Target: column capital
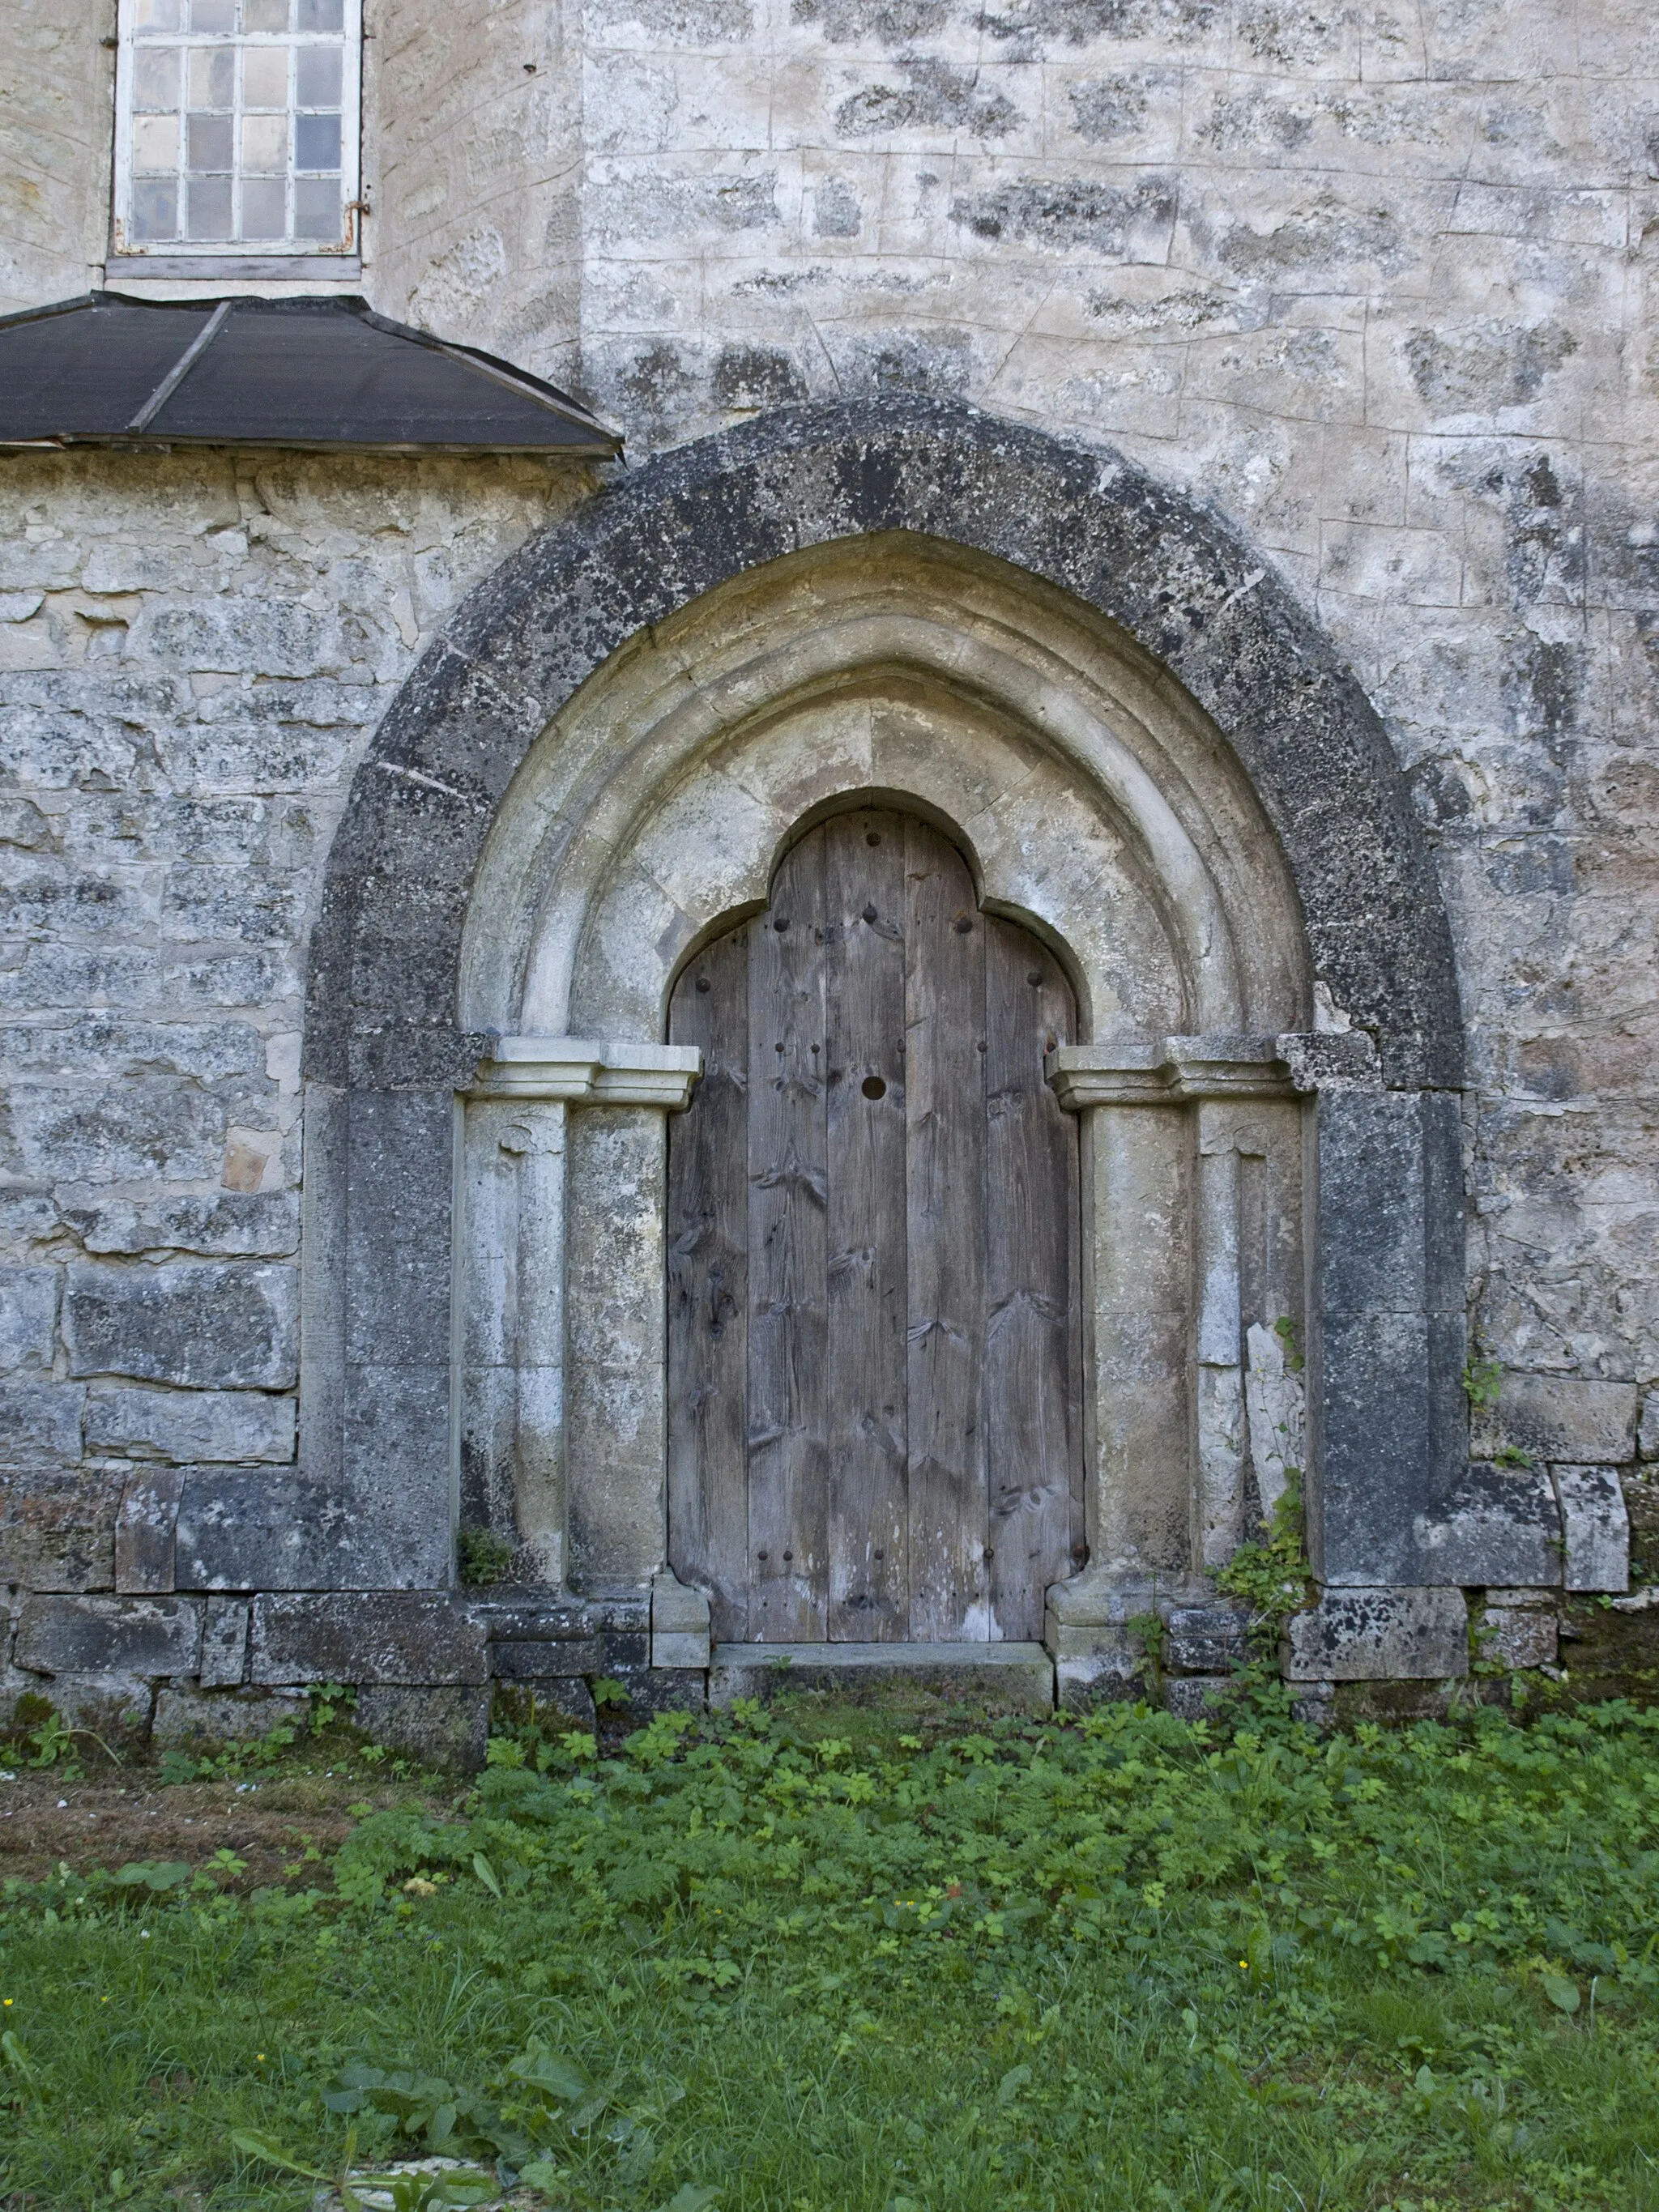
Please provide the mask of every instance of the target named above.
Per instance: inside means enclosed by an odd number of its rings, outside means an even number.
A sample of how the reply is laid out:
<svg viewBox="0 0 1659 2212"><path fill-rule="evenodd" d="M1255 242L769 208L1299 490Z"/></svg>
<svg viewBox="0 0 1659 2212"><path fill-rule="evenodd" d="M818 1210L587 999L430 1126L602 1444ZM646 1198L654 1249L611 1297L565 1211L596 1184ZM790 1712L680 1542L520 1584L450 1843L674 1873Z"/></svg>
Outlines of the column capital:
<svg viewBox="0 0 1659 2212"><path fill-rule="evenodd" d="M582 1106L655 1106L672 1112L684 1109L702 1070L702 1054L696 1047L554 1036L495 1036L489 1055L481 1063L466 1095L479 1099L558 1100Z"/></svg>
<svg viewBox="0 0 1659 2212"><path fill-rule="evenodd" d="M1297 1090L1277 1039L1229 1034L1115 1039L1097 1043L1059 1046L1046 1055L1045 1073L1062 1108L1072 1112L1095 1106L1176 1105L1202 1099L1292 1097Z"/></svg>

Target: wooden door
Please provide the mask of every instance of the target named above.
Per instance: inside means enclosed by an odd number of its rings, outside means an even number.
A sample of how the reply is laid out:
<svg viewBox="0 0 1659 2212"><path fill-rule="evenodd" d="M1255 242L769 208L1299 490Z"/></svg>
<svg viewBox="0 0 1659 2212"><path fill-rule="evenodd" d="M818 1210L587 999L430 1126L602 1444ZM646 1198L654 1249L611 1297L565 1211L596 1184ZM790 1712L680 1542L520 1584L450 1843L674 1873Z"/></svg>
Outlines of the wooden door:
<svg viewBox="0 0 1659 2212"><path fill-rule="evenodd" d="M836 817L805 836L778 868L769 910L709 945L682 974L671 1002L671 1039L702 1047L706 1069L688 1110L671 1121L669 1165L670 1558L680 1577L710 1592L717 1638L779 1642L1013 1640L1041 1635L1044 1589L1081 1557L1081 1458L1078 1418L1077 1132L1042 1079L1044 1048L1075 1036L1075 1001L1058 963L1026 930L978 910L967 865L946 837L914 816L870 808Z"/></svg>

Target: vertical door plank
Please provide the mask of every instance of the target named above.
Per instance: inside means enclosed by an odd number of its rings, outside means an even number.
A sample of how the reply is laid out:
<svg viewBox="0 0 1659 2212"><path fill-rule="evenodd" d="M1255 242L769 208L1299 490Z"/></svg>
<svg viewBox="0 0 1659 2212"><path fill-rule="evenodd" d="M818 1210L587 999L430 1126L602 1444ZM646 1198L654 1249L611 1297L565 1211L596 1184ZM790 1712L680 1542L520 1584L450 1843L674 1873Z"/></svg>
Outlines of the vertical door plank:
<svg viewBox="0 0 1659 2212"><path fill-rule="evenodd" d="M761 1641L816 1642L825 1638L828 1586L828 1467L826 1434L826 1175L823 840L810 835L787 858L777 874L769 911L750 926L748 1155L750 1202L749 1449L750 1639Z"/></svg>
<svg viewBox="0 0 1659 2212"><path fill-rule="evenodd" d="M826 993L828 1256L829 1637L847 1641L903 1640L909 1632L906 1457L905 959L905 817L884 810L838 816L824 825L828 963Z"/></svg>
<svg viewBox="0 0 1659 2212"><path fill-rule="evenodd" d="M670 1040L702 1048L705 1070L685 1112L670 1117L668 1185L668 1504L671 1562L681 1579L710 1594L714 1635L723 1640L742 1640L748 1632L747 1435L748 1198L746 1106L749 1083L747 927L721 938L689 966L676 985L670 1012Z"/></svg>
<svg viewBox="0 0 1659 2212"><path fill-rule="evenodd" d="M987 1488L980 1389L984 1329L985 929L964 861L940 834L913 817L907 821L906 1049L910 1634L915 1640L982 1640L996 1637L982 1562L987 1522Z"/></svg>
<svg viewBox="0 0 1659 2212"><path fill-rule="evenodd" d="M986 1038L987 1126L987 1328L984 1385L986 1451L990 1476L988 1540L993 1613L1004 1638L1036 1639L1042 1633L1045 1588L1073 1571L1074 1498L1080 1503L1081 1451L1072 1401L1077 1305L1073 1288L1078 1179L1077 1120L1061 1110L1043 1077L1043 1053L1049 1036L1068 1042L1075 1034L1074 1001L1057 962L1027 932L1007 921L987 916Z"/></svg>

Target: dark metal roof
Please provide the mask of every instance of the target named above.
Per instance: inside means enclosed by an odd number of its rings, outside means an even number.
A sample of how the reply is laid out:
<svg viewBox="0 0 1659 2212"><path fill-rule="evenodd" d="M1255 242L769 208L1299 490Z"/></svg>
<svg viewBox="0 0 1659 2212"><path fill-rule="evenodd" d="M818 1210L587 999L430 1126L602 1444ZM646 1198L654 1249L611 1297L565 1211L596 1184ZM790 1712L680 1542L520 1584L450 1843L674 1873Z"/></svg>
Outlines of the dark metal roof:
<svg viewBox="0 0 1659 2212"><path fill-rule="evenodd" d="M324 450L532 452L614 459L622 439L557 389L483 352L450 344L376 314L355 296L276 300L246 297L161 305L103 292L0 319L0 447L46 444L260 444Z"/></svg>

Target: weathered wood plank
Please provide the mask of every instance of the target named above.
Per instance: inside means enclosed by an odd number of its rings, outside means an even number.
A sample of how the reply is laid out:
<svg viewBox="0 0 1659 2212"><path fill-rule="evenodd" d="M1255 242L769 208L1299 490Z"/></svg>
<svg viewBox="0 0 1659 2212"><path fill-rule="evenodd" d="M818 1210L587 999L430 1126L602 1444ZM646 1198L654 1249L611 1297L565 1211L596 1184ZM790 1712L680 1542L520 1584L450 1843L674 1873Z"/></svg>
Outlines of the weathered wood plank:
<svg viewBox="0 0 1659 2212"><path fill-rule="evenodd" d="M910 1634L915 1640L984 1639L994 1633L982 1559L988 1504L980 1384L984 1340L985 932L966 864L939 833L912 817L906 824L906 1043Z"/></svg>
<svg viewBox="0 0 1659 2212"><path fill-rule="evenodd" d="M725 1641L747 1636L749 1582L747 1490L748 1161L747 1150L749 928L745 927L720 939L689 966L676 985L670 1012L670 1040L702 1047L705 1069L685 1113L670 1117L668 1189L668 1498L670 1560L681 1579L709 1593L713 1634Z"/></svg>
<svg viewBox="0 0 1659 2212"><path fill-rule="evenodd" d="M750 1187L749 1466L750 1639L789 1642L824 1639L828 1590L828 1469L826 1440L826 1085L823 1074L825 931L823 838L810 835L787 857L776 876L769 912L750 927L748 1161Z"/></svg>
<svg viewBox="0 0 1659 2212"><path fill-rule="evenodd" d="M824 825L828 971L826 993L828 1257L829 1636L855 1642L904 1639L909 1629L906 1449L905 961L905 819L889 810L837 816Z"/></svg>
<svg viewBox="0 0 1659 2212"><path fill-rule="evenodd" d="M1077 1235L1078 1140L1075 1118L1062 1112L1042 1074L1045 1046L1076 1036L1073 995L1056 961L1028 932L1006 921L987 916L986 1023L987 1055L985 1446L990 1483L988 1550L993 1614L1000 1635L1012 1639L1041 1638L1046 1586L1073 1571L1072 1546L1080 1539L1081 1449L1073 1400L1078 1305L1073 1286Z"/></svg>

